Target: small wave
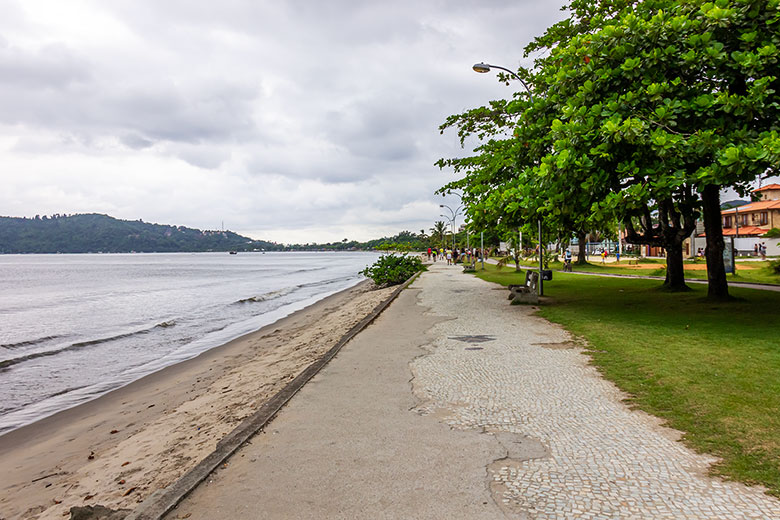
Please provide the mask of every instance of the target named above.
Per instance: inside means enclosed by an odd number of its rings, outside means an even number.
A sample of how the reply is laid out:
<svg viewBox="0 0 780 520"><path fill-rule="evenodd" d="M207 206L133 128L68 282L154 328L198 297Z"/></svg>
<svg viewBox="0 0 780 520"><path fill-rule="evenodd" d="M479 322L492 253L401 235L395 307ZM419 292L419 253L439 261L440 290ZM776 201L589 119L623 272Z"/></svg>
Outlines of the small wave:
<svg viewBox="0 0 780 520"><path fill-rule="evenodd" d="M299 288L300 286L295 287L288 287L260 295L241 299L233 303L235 304L239 304L258 303L267 301L282 297L287 295Z"/></svg>
<svg viewBox="0 0 780 520"><path fill-rule="evenodd" d="M56 397L70 393L88 387L85 385L80 385L82 386L69 387L46 396L42 400L48 399ZM0 417L7 415L23 408L23 406L18 406L16 407L0 408ZM2 434L2 427L0 427L0 434Z"/></svg>
<svg viewBox="0 0 780 520"><path fill-rule="evenodd" d="M304 268L293 271L292 271L288 274L296 274L310 272L318 271L327 269L327 267L322 266L324 267Z"/></svg>
<svg viewBox="0 0 780 520"><path fill-rule="evenodd" d="M56 392L47 396L46 398L50 398L55 397L69 393L78 390L80 390L87 387L86 385L81 385L83 386L70 387Z"/></svg>
<svg viewBox="0 0 780 520"><path fill-rule="evenodd" d="M325 286L348 281L357 278L353 275L346 276L337 278L333 278L315 282L300 284L295 287L299 288L316 287Z"/></svg>
<svg viewBox="0 0 780 520"><path fill-rule="evenodd" d="M10 349L28 346L32 346L50 341L64 337L59 335L51 335L31 340L27 340L19 342L14 343L0 344L1 349L2 348Z"/></svg>
<svg viewBox="0 0 780 520"><path fill-rule="evenodd" d="M14 365L34 359L56 355L61 353L80 349L86 347L97 345L130 337L147 334L159 328L168 328L175 325L175 321L170 320L158 324L152 327L135 331L97 339L78 342L55 349L46 351L32 353L18 357L0 361L0 370L4 370Z"/></svg>

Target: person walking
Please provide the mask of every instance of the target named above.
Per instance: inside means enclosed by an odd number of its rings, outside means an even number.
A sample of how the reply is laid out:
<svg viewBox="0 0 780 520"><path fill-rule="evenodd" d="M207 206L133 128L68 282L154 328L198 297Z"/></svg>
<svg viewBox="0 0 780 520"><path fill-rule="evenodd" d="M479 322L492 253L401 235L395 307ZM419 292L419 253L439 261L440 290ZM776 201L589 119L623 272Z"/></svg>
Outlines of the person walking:
<svg viewBox="0 0 780 520"><path fill-rule="evenodd" d="M446 257L447 261L447 265L451 265L452 263L452 252L449 250L447 250Z"/></svg>

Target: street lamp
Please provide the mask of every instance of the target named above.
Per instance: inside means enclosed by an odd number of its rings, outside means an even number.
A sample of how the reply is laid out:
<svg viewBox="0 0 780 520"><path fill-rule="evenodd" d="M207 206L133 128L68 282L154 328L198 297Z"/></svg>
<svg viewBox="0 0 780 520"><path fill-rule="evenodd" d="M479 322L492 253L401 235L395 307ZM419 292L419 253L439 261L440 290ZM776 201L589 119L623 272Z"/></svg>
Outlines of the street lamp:
<svg viewBox="0 0 780 520"><path fill-rule="evenodd" d="M445 208L450 211L451 217L449 217L443 214L439 215L449 220L451 224L452 232L453 236L452 237L452 250L455 251L455 220L457 216L461 214L461 210L463 207L463 205L458 206L455 210L444 204L440 204L439 207L441 208Z"/></svg>
<svg viewBox="0 0 780 520"><path fill-rule="evenodd" d="M470 235L469 233L468 222L465 222L464 225L466 233L467 243L467 250L469 251L469 255L471 250L470 245ZM463 203L463 196L456 192L451 192L455 195L460 199L461 203ZM464 206L464 210L465 210L465 204L461 204L461 206ZM465 211L464 211L460 213L465 215Z"/></svg>
<svg viewBox="0 0 780 520"><path fill-rule="evenodd" d="M482 73L488 73L492 69L499 69L504 71L508 73L520 82L523 86L527 92L532 101L534 100L533 94L531 90L521 77L511 70L507 68L501 66L489 64L483 62L475 64L471 67L475 72Z"/></svg>
<svg viewBox="0 0 780 520"><path fill-rule="evenodd" d="M482 73L488 73L492 69L497 69L505 71L520 82L526 90L531 101L534 102L534 97L531 90L521 77L510 69L500 66L481 62L473 65L472 68L475 72ZM539 247L539 265L538 274L537 291L539 296L543 296L543 273L542 232L541 217L538 221Z"/></svg>

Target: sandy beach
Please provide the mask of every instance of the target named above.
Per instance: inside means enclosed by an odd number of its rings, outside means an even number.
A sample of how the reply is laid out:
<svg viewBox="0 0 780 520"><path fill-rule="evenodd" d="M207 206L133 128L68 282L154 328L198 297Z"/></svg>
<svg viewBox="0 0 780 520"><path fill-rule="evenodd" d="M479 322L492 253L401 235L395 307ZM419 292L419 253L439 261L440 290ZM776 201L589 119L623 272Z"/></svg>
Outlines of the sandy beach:
<svg viewBox="0 0 780 520"><path fill-rule="evenodd" d="M155 491L172 483L212 451L219 441L306 367L336 344L344 334L391 294L393 288L373 290L368 282L329 297L260 330L208 351L193 359L164 369L92 401L49 417L0 437L0 520L61 518L69 516L70 507L100 504L114 509L131 508Z"/></svg>

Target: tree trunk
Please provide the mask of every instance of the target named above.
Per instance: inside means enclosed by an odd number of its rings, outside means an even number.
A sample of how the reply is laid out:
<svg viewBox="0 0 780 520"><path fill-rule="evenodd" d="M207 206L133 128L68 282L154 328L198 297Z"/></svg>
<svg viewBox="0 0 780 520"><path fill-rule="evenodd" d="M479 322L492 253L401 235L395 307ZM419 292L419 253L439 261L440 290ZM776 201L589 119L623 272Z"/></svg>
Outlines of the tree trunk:
<svg viewBox="0 0 780 520"><path fill-rule="evenodd" d="M587 263L586 248L586 232L583 230L579 230L577 234L579 249L576 263L579 265L583 265Z"/></svg>
<svg viewBox="0 0 780 520"><path fill-rule="evenodd" d="M667 263L666 278L663 286L668 290L674 292L690 291L691 289L686 285L684 277L683 251L682 242L675 240L671 240L666 247L666 259Z"/></svg>
<svg viewBox="0 0 780 520"><path fill-rule="evenodd" d="M708 285L708 298L719 300L729 298L728 287L723 256L724 244L721 215L719 191L718 186L708 185L703 190L701 195L703 206L703 218L706 236L706 243L705 254L707 267Z"/></svg>
<svg viewBox="0 0 780 520"><path fill-rule="evenodd" d="M637 232L632 217L624 220L627 240L632 243L664 247L666 251L666 277L663 287L667 290L675 292L690 290L684 280L683 243L696 227L696 214L693 208L693 201L698 201L698 197L686 192L680 194L677 203L671 198L658 201L657 224L655 224L649 207L644 209L644 214L638 215L638 220L642 233Z"/></svg>

